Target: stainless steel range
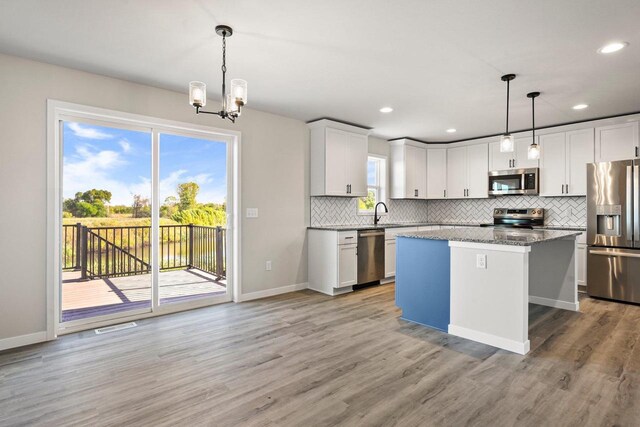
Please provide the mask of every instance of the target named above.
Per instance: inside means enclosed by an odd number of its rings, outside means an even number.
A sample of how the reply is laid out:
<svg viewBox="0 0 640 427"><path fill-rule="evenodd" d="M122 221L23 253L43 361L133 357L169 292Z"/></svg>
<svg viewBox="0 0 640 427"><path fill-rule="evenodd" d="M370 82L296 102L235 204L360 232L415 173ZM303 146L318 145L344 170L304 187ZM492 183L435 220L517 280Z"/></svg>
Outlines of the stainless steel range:
<svg viewBox="0 0 640 427"><path fill-rule="evenodd" d="M500 227L526 229L533 229L544 225L544 208L538 208L511 209L507 208L495 208L493 212L494 223L485 224L481 224L482 227Z"/></svg>

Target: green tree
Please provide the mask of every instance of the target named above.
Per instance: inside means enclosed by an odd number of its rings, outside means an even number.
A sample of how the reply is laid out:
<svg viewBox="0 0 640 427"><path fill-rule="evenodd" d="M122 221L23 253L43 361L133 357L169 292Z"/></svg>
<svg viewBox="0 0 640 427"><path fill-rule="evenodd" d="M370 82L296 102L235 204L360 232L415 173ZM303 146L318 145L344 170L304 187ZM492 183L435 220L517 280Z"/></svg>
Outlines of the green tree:
<svg viewBox="0 0 640 427"><path fill-rule="evenodd" d="M194 182L180 183L177 188L178 198L179 196L178 210L181 211L189 209L193 209L197 207L196 198L197 194L199 191L199 185Z"/></svg>
<svg viewBox="0 0 640 427"><path fill-rule="evenodd" d="M108 216L108 204L112 198L112 193L106 190L93 189L83 192L76 192L74 199L66 199L63 203L63 211L68 212L75 217L104 217Z"/></svg>
<svg viewBox="0 0 640 427"><path fill-rule="evenodd" d="M358 209L361 210L373 210L375 205L375 193L371 190L369 190L368 193L367 197L362 197L358 199Z"/></svg>
<svg viewBox="0 0 640 427"><path fill-rule="evenodd" d="M177 212L178 208L178 200L173 196L168 196L165 200L163 205L161 205L160 210L160 217L170 218Z"/></svg>

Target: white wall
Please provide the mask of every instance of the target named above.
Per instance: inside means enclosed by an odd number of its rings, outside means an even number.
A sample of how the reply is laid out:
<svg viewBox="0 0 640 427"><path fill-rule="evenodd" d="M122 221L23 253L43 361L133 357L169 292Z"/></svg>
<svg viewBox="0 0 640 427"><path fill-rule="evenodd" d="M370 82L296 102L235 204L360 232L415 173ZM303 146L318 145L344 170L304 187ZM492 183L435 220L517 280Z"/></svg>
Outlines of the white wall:
<svg viewBox="0 0 640 427"><path fill-rule="evenodd" d="M244 294L307 282L306 228L309 215L309 131L303 122L246 108L236 125L208 115L196 116L187 101L186 84L184 94L0 54L0 126L2 130L0 151L0 340L46 330L45 248L46 236L46 102L47 98L167 119L242 131L241 152L241 206L259 208L259 219L242 219L242 286ZM273 260L273 271L265 272L264 266L266 260Z"/></svg>

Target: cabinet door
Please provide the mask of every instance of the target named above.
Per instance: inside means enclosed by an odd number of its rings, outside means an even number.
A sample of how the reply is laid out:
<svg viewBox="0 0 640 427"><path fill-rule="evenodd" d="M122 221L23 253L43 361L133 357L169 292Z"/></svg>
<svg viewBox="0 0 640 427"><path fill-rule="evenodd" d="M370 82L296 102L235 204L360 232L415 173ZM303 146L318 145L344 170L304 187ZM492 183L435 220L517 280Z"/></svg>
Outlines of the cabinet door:
<svg viewBox="0 0 640 427"><path fill-rule="evenodd" d="M390 277L395 276L396 262L396 242L395 237L394 239L386 240L385 243L385 279Z"/></svg>
<svg viewBox="0 0 640 427"><path fill-rule="evenodd" d="M539 139L541 150L540 185L541 187L540 196L560 196L564 195L565 187L563 186L567 183L566 174L566 148L565 139L566 135L564 132L555 134L541 135Z"/></svg>
<svg viewBox="0 0 640 427"><path fill-rule="evenodd" d="M595 128L595 157L597 162L604 162L631 159L638 156L637 150L638 144L638 122L627 123L600 127Z"/></svg>
<svg viewBox="0 0 640 427"><path fill-rule="evenodd" d="M515 138L515 153L511 153L515 155L515 167L520 169L531 168L535 168L539 167L539 160L532 160L528 159L528 148L532 142L532 137L522 138Z"/></svg>
<svg viewBox="0 0 640 427"><path fill-rule="evenodd" d="M338 266L338 287L351 286L357 284L357 245L339 245Z"/></svg>
<svg viewBox="0 0 640 427"><path fill-rule="evenodd" d="M488 144L478 144L467 147L467 197L476 198L484 198L488 197Z"/></svg>
<svg viewBox="0 0 640 427"><path fill-rule="evenodd" d="M500 152L500 141L496 142L490 143L489 149L490 153L490 162L489 166L491 171L512 169L511 160L513 160L515 153L504 153Z"/></svg>
<svg viewBox="0 0 640 427"><path fill-rule="evenodd" d="M407 176L407 197L411 198L426 199L427 175L427 154L426 149L407 145L406 148L406 160L408 166L406 170Z"/></svg>
<svg viewBox="0 0 640 427"><path fill-rule="evenodd" d="M348 133L338 130L327 128L326 131L325 154L325 191L327 195L347 195L347 188L349 178L347 172L348 140Z"/></svg>
<svg viewBox="0 0 640 427"><path fill-rule="evenodd" d="M594 162L594 128L582 130L567 132L566 137L566 163L568 195L582 196L586 195L587 186L586 169L586 164Z"/></svg>
<svg viewBox="0 0 640 427"><path fill-rule="evenodd" d="M416 198L417 183L416 174L417 161L416 156L418 149L419 148L408 145L404 145L404 150L405 174L405 179L404 198Z"/></svg>
<svg viewBox="0 0 640 427"><path fill-rule="evenodd" d="M447 173L447 149L441 148L443 149L427 149L427 198L432 199L441 199L445 197Z"/></svg>
<svg viewBox="0 0 640 427"><path fill-rule="evenodd" d="M367 173L368 151L368 139L366 135L353 134L347 133L348 149L348 158L346 164L348 175L348 182L346 183L351 185L351 192L348 194L355 197L367 197Z"/></svg>
<svg viewBox="0 0 640 427"><path fill-rule="evenodd" d="M466 193L467 175L467 147L459 147L447 149L447 198L464 198Z"/></svg>
<svg viewBox="0 0 640 427"><path fill-rule="evenodd" d="M582 286L586 286L586 282L587 278L586 270L587 256L586 245L576 244L576 275L577 285Z"/></svg>

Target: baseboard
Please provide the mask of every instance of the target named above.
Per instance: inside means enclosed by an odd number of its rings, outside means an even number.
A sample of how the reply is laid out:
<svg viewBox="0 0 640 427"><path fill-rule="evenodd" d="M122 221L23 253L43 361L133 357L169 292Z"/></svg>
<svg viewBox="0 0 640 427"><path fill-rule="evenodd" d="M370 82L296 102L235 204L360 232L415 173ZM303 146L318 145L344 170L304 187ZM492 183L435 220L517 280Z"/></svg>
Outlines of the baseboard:
<svg viewBox="0 0 640 427"><path fill-rule="evenodd" d="M535 304L556 308L573 311L579 311L579 302L572 303L570 302L557 300L541 297L534 296L530 295L529 298L529 302Z"/></svg>
<svg viewBox="0 0 640 427"><path fill-rule="evenodd" d="M448 329L448 333L457 336L506 350L523 355L528 353L530 349L530 341L520 342L494 335L454 325L449 324Z"/></svg>
<svg viewBox="0 0 640 427"><path fill-rule="evenodd" d="M276 288L242 294L238 300L238 302L242 302L264 298L282 294L307 289L308 287L308 282L303 283L288 285Z"/></svg>
<svg viewBox="0 0 640 427"><path fill-rule="evenodd" d="M40 332L24 335L2 339L0 339L0 351L19 347L42 342L47 341L47 331L42 331Z"/></svg>

